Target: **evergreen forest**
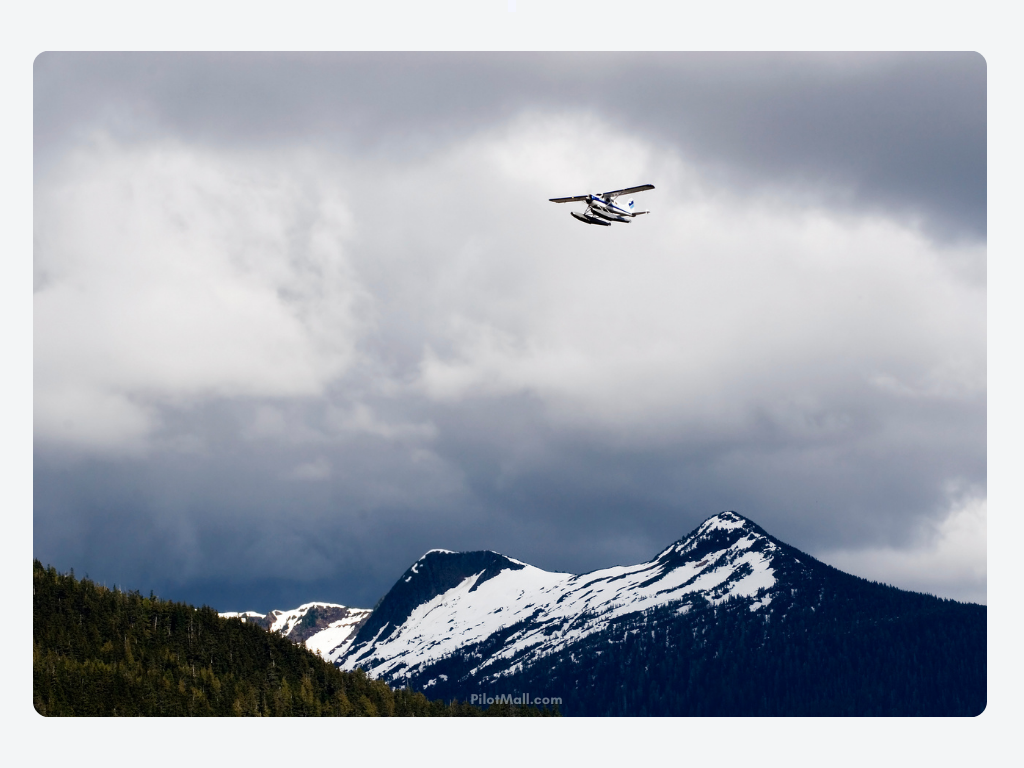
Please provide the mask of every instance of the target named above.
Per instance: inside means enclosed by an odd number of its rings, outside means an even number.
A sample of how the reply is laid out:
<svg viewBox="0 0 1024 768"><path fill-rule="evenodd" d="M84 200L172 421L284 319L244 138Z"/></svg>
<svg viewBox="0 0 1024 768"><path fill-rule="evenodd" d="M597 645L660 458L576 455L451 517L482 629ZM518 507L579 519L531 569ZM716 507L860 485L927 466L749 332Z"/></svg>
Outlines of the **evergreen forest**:
<svg viewBox="0 0 1024 768"><path fill-rule="evenodd" d="M412 716L427 717L476 716L551 716L558 712L497 702L484 709L459 701L428 700L422 693L407 689L393 690L383 682L368 678L362 671L344 672L288 639L241 620L220 618L215 610L106 587L47 567L36 560L33 565L33 705L43 716Z"/></svg>

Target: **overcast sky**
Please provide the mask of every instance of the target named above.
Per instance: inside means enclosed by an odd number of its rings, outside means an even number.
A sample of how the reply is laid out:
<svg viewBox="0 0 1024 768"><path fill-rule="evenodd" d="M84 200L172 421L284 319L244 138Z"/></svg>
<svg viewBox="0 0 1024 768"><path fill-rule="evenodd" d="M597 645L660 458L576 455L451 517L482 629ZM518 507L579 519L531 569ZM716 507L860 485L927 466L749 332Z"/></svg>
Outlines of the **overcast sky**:
<svg viewBox="0 0 1024 768"><path fill-rule="evenodd" d="M493 549L550 570L579 572L645 560L719 510L735 510L792 544L852 573L950 597L986 601L986 66L978 54L827 55L581 54L415 54L250 55L46 53L35 62L34 543L36 557L61 569L226 610L286 608L315 599L370 607L427 548ZM608 228L583 226L547 199L646 183L657 187L634 198L652 215Z"/></svg>

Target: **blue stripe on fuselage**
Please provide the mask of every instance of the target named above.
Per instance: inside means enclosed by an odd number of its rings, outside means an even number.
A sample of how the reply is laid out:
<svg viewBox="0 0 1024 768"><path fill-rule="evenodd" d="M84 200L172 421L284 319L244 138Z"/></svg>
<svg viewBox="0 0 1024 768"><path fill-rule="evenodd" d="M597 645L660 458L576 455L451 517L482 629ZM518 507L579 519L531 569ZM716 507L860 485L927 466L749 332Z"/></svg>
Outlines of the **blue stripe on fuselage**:
<svg viewBox="0 0 1024 768"><path fill-rule="evenodd" d="M625 209L620 208L616 205L598 196L590 195L591 204L596 204L600 207L612 212L631 217L632 213Z"/></svg>

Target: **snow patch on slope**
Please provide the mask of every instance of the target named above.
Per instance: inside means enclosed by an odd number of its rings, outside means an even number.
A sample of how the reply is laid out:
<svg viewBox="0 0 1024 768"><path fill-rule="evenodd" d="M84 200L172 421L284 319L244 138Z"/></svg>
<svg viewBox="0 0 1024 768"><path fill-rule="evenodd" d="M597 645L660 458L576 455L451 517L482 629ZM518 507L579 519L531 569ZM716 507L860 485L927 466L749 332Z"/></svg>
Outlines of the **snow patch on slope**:
<svg viewBox="0 0 1024 768"><path fill-rule="evenodd" d="M347 656L338 656L342 668L351 669L361 665L371 676L401 679L463 648L478 645L497 633L521 627L504 639L501 649L485 658L470 672L471 676L510 661L509 673L543 656L556 653L607 627L615 619L695 597L715 606L731 598L752 598L776 584L771 562L777 546L751 528L746 535L710 553L705 549L720 539L710 536L717 532L730 533L750 524L738 515L725 513L705 521L690 538L670 548L651 561L631 566L618 566L581 575L548 572L525 564L519 569L505 569L481 583L483 571L470 575L454 587L414 608L402 625L381 641L381 631L372 640L353 647ZM700 545L704 554L685 557ZM762 598L758 607L771 600ZM689 611L689 603L678 610Z"/></svg>
<svg viewBox="0 0 1024 768"><path fill-rule="evenodd" d="M321 602L310 602L288 611L274 610L267 614L261 614L255 611L235 612L225 612L218 614L224 618L239 618L243 621L256 621L269 630L278 633L299 643L302 635L301 628L310 631L310 627L303 627L302 622L313 608L323 612L342 614L342 618L332 621L325 627L318 630L314 628L310 636L305 638L303 644L310 650L326 659L335 660L345 652L354 637L356 631L371 613L369 609L349 608L343 605Z"/></svg>

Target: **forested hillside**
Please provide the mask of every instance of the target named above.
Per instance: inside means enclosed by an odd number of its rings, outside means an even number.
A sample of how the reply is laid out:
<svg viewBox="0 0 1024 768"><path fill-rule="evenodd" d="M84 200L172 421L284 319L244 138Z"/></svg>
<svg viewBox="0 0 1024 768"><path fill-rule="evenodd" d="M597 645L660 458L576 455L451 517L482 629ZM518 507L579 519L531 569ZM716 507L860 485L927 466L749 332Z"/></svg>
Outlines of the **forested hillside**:
<svg viewBox="0 0 1024 768"><path fill-rule="evenodd" d="M540 664L504 678L505 687L560 695L565 716L977 716L985 709L987 696L986 608L895 589L836 572L818 583L812 606L795 597L777 596L772 612L753 613L743 601L730 600L716 606L698 606L681 617L670 606L611 624L606 631ZM455 653L429 671L457 681L477 659ZM430 695L458 696L458 687L447 683L430 687ZM500 650L502 637L496 635L492 645L473 648L474 653L486 655Z"/></svg>
<svg viewBox="0 0 1024 768"><path fill-rule="evenodd" d="M38 713L49 716L135 715L194 716L535 716L555 713L497 703L484 710L462 703L431 702L420 692L392 689L360 672L343 672L292 641L236 619L219 618L217 611L103 587L33 562L33 703Z"/></svg>

